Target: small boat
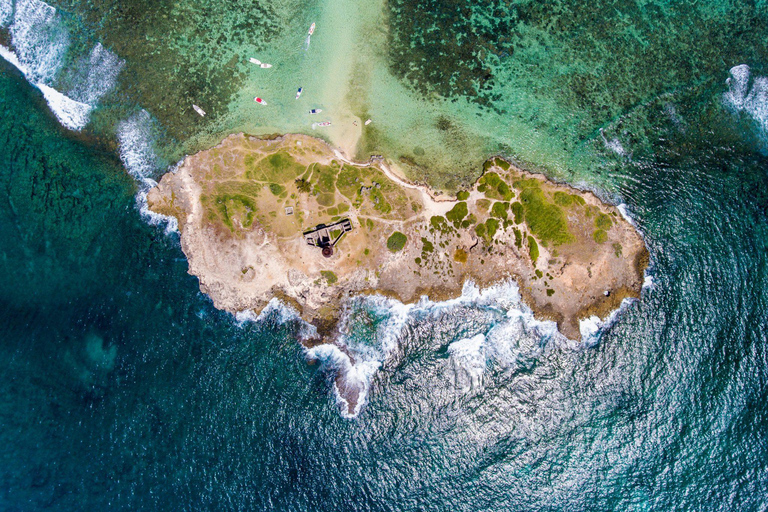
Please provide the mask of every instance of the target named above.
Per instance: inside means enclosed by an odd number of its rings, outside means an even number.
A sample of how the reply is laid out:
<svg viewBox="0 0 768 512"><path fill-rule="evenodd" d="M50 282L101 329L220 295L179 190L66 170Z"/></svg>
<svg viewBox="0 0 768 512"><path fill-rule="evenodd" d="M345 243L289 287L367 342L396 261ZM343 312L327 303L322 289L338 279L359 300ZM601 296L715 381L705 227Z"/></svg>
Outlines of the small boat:
<svg viewBox="0 0 768 512"><path fill-rule="evenodd" d="M312 36L314 32L316 27L316 24L313 22L310 27L308 33L308 35Z"/></svg>
<svg viewBox="0 0 768 512"><path fill-rule="evenodd" d="M267 102L263 99L259 97L255 97L254 100L257 103L263 105L267 105Z"/></svg>
<svg viewBox="0 0 768 512"><path fill-rule="evenodd" d="M303 88L301 87L299 87L297 92L296 95L295 99L298 100L300 97L303 91Z"/></svg>
<svg viewBox="0 0 768 512"><path fill-rule="evenodd" d="M364 125L367 125L365 126L369 125L372 121L371 119L367 119L364 123Z"/></svg>
<svg viewBox="0 0 768 512"><path fill-rule="evenodd" d="M195 111L198 114L202 117L204 117L206 116L206 112L200 107L194 104L193 103L192 107Z"/></svg>
<svg viewBox="0 0 768 512"><path fill-rule="evenodd" d="M267 69L272 67L272 65L270 64L265 63L261 63L260 66L262 68Z"/></svg>
<svg viewBox="0 0 768 512"><path fill-rule="evenodd" d="M326 127L331 126L331 122L329 121L323 121L325 122L314 123L312 124L312 128L315 129L317 127Z"/></svg>
<svg viewBox="0 0 768 512"><path fill-rule="evenodd" d="M255 58L250 58L249 61L254 64L259 65L261 65L261 61Z"/></svg>
<svg viewBox="0 0 768 512"><path fill-rule="evenodd" d="M309 112L309 114L318 114L322 112L322 109L311 109Z"/></svg>

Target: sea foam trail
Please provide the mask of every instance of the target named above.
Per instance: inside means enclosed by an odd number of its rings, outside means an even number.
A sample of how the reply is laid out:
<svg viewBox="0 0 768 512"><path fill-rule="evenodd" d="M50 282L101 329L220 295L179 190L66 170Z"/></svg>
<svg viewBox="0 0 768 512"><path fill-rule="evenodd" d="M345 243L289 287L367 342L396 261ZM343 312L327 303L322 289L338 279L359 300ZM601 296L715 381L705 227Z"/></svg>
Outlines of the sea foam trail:
<svg viewBox="0 0 768 512"><path fill-rule="evenodd" d="M729 89L723 95L723 100L726 106L736 111L745 111L756 121L763 136L768 138L768 78L759 76L752 79L751 88L750 87L751 72L748 65L742 64L729 69L730 77L726 79Z"/></svg>
<svg viewBox="0 0 768 512"><path fill-rule="evenodd" d="M75 73L82 76L67 95L54 88L56 78L60 71L70 45L69 34L55 8L39 0L0 0L0 24L9 28L13 50L0 45L0 56L18 68L30 84L41 90L51 110L64 127L77 131L86 126L89 121L91 112L101 98L114 87L118 75L124 64L117 56L107 50L99 43L92 50L89 57Z"/></svg>

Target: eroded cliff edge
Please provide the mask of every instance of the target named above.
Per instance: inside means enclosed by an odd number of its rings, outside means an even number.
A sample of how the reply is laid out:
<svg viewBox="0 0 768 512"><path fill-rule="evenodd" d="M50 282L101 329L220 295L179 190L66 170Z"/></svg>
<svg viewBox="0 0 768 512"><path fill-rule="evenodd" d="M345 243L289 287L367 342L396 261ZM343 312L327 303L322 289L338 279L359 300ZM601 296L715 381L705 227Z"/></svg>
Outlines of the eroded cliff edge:
<svg viewBox="0 0 768 512"><path fill-rule="evenodd" d="M343 297L363 293L381 293L410 303L425 295L437 300L458 296L468 278L483 286L509 278L516 279L525 300L538 316L555 320L562 333L573 339L579 339L579 319L592 315L605 316L625 298L639 296L648 254L640 235L615 209L595 196L523 171L498 158L490 159L472 190L461 191L454 200L436 199L428 189L400 180L383 162L351 163L321 140L299 134L265 139L239 134L227 137L220 145L186 158L174 173L167 173L147 197L150 210L178 218L183 250L189 261L189 272L199 278L201 290L211 297L216 307L232 312L247 310L261 311L274 296L294 305L304 319L317 325L322 336L331 336ZM337 241L330 257L324 257L318 247L309 246L303 233L321 224L329 225L349 218L351 231L344 233L340 225L324 233Z"/></svg>

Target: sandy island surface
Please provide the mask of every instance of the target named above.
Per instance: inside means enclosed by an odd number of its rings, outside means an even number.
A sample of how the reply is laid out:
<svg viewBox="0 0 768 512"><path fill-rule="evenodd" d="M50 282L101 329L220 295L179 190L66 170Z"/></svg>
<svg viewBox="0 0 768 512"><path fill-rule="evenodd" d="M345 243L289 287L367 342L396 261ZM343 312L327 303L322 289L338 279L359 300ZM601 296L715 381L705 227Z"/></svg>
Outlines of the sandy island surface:
<svg viewBox="0 0 768 512"><path fill-rule="evenodd" d="M378 292L407 303L416 301L424 294L437 301L458 296L466 279L483 287L510 277L517 281L523 296L538 318L554 319L563 335L579 340L579 320L592 315L604 317L627 297L639 297L648 256L642 237L615 209L595 196L520 170L498 156L485 162L482 175L471 190L460 191L454 199L435 195L426 187L408 183L378 158L365 163L353 163L321 140L302 135L260 138L239 134L229 136L215 148L187 157L174 173L167 173L148 196L149 209L178 219L183 250L189 261L189 272L199 278L201 290L211 297L216 307L233 313L251 309L258 314L274 296L295 307L304 319L316 325L322 342L333 342L340 306L345 296ZM320 224L330 225L348 218L353 230L342 235L339 228L328 230L333 239L341 235L330 257L324 257L319 248L308 245L302 233ZM336 383L353 409L356 392Z"/></svg>

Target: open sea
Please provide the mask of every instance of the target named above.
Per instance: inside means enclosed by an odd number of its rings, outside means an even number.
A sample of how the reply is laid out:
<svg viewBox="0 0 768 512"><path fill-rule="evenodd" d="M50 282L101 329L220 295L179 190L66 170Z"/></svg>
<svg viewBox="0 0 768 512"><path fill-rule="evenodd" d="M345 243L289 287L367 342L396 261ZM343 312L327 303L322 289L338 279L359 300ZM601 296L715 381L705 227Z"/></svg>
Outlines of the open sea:
<svg viewBox="0 0 768 512"><path fill-rule="evenodd" d="M592 0L308 0L0 0L0 354L0 510L308 511L768 511L768 3L760 1ZM534 318L511 282L480 291L470 283L456 300L405 305L380 297L350 299L346 306L340 335L354 361L336 348L304 349L299 341L310 328L277 302L259 316L218 312L189 274L174 223L145 211L146 189L186 154L208 147L232 132L313 134L338 144L358 129L357 155L382 154L401 163L410 177L450 191L477 178L485 157L500 154L618 203L644 236L652 257L641 299L627 303L610 319L584 321L580 343L563 337L551 323ZM356 416L344 416L333 383L338 374L364 383L367 394ZM274 65L266 70L249 62L250 57ZM311 123L332 120L326 132Z"/></svg>

